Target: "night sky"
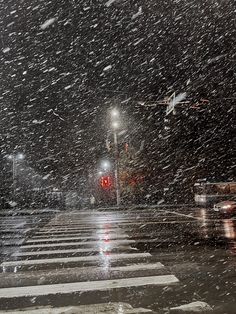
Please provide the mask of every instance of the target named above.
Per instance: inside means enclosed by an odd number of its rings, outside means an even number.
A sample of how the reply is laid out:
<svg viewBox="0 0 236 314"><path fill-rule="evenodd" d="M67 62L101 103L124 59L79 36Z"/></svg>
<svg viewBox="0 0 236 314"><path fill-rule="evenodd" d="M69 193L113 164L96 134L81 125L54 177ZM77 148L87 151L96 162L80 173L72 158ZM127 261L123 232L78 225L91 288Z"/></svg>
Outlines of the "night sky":
<svg viewBox="0 0 236 314"><path fill-rule="evenodd" d="M223 179L233 178L235 172L233 134L235 124L236 74L236 10L234 1L226 0L171 0L151 0L145 1L117 0L110 4L106 1L47 0L7 0L0 2L1 49L0 54L1 155L21 150L26 154L28 163L43 175L50 173L60 181L60 177L74 173L85 176L105 153L105 140L108 128L107 123L107 110L113 104L122 110L128 132L135 138L135 146L145 139L145 153L143 157L147 159L147 171L153 173L156 181L160 173L166 176L166 182L174 182L180 178L184 183L187 176L193 181L201 176ZM143 107L137 102L142 101L148 103L163 99L174 91L178 93L185 92L190 103L189 107L180 106L177 115L164 122L165 110L161 107ZM193 106L203 98L211 101L197 109ZM164 131L165 123L169 123L170 130ZM49 157L43 161L37 161Z"/></svg>

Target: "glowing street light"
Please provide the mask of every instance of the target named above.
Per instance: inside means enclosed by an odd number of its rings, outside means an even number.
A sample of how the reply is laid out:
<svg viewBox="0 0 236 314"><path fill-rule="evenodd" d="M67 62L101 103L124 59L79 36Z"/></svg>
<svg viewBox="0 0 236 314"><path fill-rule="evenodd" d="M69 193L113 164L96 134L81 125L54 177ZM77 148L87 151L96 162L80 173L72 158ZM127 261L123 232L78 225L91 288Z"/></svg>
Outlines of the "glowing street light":
<svg viewBox="0 0 236 314"><path fill-rule="evenodd" d="M20 153L16 153L18 154L13 154L7 155L7 158L10 160L23 160L25 158L24 154Z"/></svg>
<svg viewBox="0 0 236 314"><path fill-rule="evenodd" d="M113 129L116 130L119 128L119 122L117 121L113 121L112 124L111 124Z"/></svg>
<svg viewBox="0 0 236 314"><path fill-rule="evenodd" d="M104 170L108 170L109 169L111 165L109 161L105 160L104 161L103 160L101 165L103 169Z"/></svg>
<svg viewBox="0 0 236 314"><path fill-rule="evenodd" d="M119 117L119 111L115 108L111 110L111 115L114 119L115 118Z"/></svg>
<svg viewBox="0 0 236 314"><path fill-rule="evenodd" d="M17 160L23 160L25 158L24 154L20 153L19 152L16 156Z"/></svg>

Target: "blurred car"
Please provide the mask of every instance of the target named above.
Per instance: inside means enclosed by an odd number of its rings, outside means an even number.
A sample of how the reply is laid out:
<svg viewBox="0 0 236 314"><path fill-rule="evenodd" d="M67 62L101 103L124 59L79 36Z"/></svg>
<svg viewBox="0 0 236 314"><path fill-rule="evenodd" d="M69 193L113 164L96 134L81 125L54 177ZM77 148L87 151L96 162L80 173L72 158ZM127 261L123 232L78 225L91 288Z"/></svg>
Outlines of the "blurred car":
<svg viewBox="0 0 236 314"><path fill-rule="evenodd" d="M236 201L232 200L227 200L229 201L223 201L218 203L214 205L214 210L222 214L227 215L235 215L236 213Z"/></svg>

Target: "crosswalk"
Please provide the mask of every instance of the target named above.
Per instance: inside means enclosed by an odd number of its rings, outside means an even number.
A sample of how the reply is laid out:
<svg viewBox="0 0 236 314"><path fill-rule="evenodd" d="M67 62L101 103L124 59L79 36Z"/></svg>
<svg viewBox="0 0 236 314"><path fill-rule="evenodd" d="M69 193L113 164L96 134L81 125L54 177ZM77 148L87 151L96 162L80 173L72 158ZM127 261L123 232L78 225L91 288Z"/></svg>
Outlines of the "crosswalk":
<svg viewBox="0 0 236 314"><path fill-rule="evenodd" d="M22 210L18 211L17 209L7 210L2 210L1 208L0 215L0 246L5 246L3 247L10 246L19 245L23 243L26 236L30 235L31 232L35 230L35 226L39 226L45 224L58 210L48 210L50 209L38 211L34 210Z"/></svg>
<svg viewBox="0 0 236 314"><path fill-rule="evenodd" d="M51 305L56 307L72 305L76 306L96 303L113 302L127 302L138 306L146 303L145 299L161 296L167 287L174 287L179 284L178 278L173 274L155 257L148 252L139 251L136 246L137 239L142 240L143 235L145 242L148 235L143 232L145 217L132 216L117 211L111 212L89 211L76 211L57 213L54 218L47 222L45 217L41 217L45 222L32 232L28 238L18 245L14 252L1 263L0 286L0 310L26 307ZM134 224L138 224L141 233L131 235L130 228ZM151 223L158 223L158 220Z"/></svg>

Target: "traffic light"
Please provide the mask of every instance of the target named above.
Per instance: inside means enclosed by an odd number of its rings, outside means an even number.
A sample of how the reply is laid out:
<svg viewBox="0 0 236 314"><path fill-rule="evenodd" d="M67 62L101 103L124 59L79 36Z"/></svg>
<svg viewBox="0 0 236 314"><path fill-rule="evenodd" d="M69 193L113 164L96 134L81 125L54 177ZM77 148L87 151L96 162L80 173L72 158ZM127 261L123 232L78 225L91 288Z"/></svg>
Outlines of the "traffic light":
<svg viewBox="0 0 236 314"><path fill-rule="evenodd" d="M106 189L111 187L112 183L111 182L111 178L108 176L102 176L101 179L101 184L102 188Z"/></svg>

